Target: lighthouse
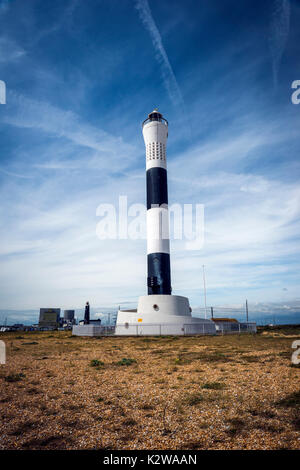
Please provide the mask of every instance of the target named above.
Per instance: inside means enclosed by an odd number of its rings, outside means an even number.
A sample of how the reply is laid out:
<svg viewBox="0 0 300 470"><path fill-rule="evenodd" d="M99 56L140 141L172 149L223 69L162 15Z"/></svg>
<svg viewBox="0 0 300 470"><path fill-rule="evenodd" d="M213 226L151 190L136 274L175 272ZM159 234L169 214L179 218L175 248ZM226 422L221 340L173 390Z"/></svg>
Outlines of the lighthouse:
<svg viewBox="0 0 300 470"><path fill-rule="evenodd" d="M147 280L148 295L171 295L170 254L169 231L168 197L166 147L168 135L168 121L155 109L143 123L142 128L146 151L146 181L147 215L147 269L148 273Z"/></svg>
<svg viewBox="0 0 300 470"><path fill-rule="evenodd" d="M169 222L168 203L167 166L166 152L168 135L168 122L158 110L154 109L142 123L142 130L146 153L146 178L147 228L147 294L139 297L137 309L123 310L119 309L117 319L115 331L115 335L174 335L197 334L216 334L215 323L210 320L196 318L191 315L192 310L187 297L172 294L170 260Z"/></svg>

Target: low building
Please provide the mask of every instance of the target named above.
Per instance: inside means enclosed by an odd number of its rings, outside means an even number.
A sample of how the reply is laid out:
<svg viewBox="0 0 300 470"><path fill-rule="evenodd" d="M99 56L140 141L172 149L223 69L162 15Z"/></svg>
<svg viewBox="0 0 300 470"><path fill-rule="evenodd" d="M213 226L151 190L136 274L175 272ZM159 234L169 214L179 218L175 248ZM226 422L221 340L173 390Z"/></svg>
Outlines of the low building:
<svg viewBox="0 0 300 470"><path fill-rule="evenodd" d="M215 323L216 331L238 331L239 327L238 328L239 323L236 319L230 318L212 318L212 321Z"/></svg>
<svg viewBox="0 0 300 470"><path fill-rule="evenodd" d="M215 324L217 334L235 333L239 333L252 332L256 333L256 323L254 322L239 322L238 320L231 318L212 318L212 320Z"/></svg>
<svg viewBox="0 0 300 470"><path fill-rule="evenodd" d="M75 324L75 310L73 309L71 310L64 310L64 314L63 321L67 323Z"/></svg>
<svg viewBox="0 0 300 470"><path fill-rule="evenodd" d="M13 326L12 324L12 328L16 330L16 331L18 330L22 330L20 331L24 330L24 325L22 324L14 324Z"/></svg>
<svg viewBox="0 0 300 470"><path fill-rule="evenodd" d="M91 319L90 322L90 324L94 325L101 326L101 319Z"/></svg>
<svg viewBox="0 0 300 470"><path fill-rule="evenodd" d="M40 308L39 324L39 328L54 329L59 327L60 325L60 315L61 309L59 308Z"/></svg>

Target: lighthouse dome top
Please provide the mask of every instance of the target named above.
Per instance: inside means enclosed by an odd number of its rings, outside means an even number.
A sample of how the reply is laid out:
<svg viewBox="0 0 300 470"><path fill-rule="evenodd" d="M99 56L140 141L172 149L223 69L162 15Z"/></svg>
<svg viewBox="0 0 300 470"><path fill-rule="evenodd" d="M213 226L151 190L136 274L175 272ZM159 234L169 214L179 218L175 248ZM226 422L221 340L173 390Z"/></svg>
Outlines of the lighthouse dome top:
<svg viewBox="0 0 300 470"><path fill-rule="evenodd" d="M159 112L157 108L155 108L148 116L148 118L143 122L143 126L148 123L150 122L157 121L162 123L166 125L168 125L168 121L164 118L163 117L161 113Z"/></svg>
<svg viewBox="0 0 300 470"><path fill-rule="evenodd" d="M162 114L159 112L157 108L156 108L147 116L151 119L162 118Z"/></svg>

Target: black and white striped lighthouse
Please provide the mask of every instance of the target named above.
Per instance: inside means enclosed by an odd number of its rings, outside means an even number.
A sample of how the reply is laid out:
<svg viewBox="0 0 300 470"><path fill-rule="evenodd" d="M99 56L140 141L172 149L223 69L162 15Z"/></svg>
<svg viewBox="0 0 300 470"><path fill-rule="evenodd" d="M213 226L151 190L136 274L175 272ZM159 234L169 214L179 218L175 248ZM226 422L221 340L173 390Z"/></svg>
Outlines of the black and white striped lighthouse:
<svg viewBox="0 0 300 470"><path fill-rule="evenodd" d="M148 290L148 295L162 294L167 295L171 294L170 256L169 237L168 193L167 182L166 145L168 134L168 122L156 108L143 123L143 134L146 150L146 171L147 201L147 254L148 276L147 280Z"/></svg>
<svg viewBox="0 0 300 470"><path fill-rule="evenodd" d="M147 199L147 233L148 295L139 296L137 309L121 310L119 307L115 331L115 335L166 335L201 334L215 334L216 330L214 322L204 319L194 318L191 314L191 308L187 297L172 294L170 270L170 254L167 176L166 147L168 135L168 123L156 108L143 123L143 135L146 149Z"/></svg>

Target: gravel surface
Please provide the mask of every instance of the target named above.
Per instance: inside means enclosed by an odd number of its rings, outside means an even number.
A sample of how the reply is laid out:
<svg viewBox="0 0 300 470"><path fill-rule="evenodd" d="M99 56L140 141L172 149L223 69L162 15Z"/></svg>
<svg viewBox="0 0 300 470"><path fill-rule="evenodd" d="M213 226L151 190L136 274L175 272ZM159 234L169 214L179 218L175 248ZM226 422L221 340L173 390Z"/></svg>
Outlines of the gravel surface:
<svg viewBox="0 0 300 470"><path fill-rule="evenodd" d="M266 331L256 335L226 336L222 337L86 338L72 337L70 332L2 333L0 339L5 341L7 349L7 365L0 365L0 449L236 449L300 449L300 367L291 367L292 341L300 338L300 328L286 330Z"/></svg>

